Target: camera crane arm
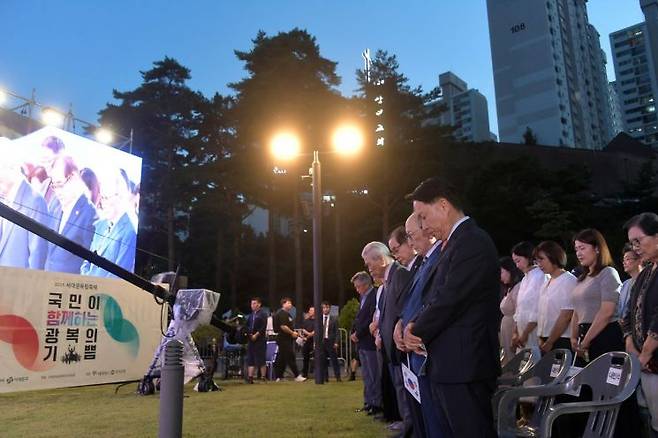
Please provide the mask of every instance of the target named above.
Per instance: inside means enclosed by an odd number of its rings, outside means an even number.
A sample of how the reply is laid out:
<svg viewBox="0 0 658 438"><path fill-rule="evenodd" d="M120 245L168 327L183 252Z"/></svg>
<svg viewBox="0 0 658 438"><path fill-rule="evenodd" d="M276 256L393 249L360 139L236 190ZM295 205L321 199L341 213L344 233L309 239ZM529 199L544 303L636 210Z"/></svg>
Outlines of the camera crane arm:
<svg viewBox="0 0 658 438"><path fill-rule="evenodd" d="M9 221L91 263L111 273L137 287L166 302L173 307L176 299L176 290L173 284L171 292L166 289L143 278L115 264L73 241L65 237L46 226L0 202L0 217ZM236 327L222 320L213 314L211 324L224 331L234 331Z"/></svg>

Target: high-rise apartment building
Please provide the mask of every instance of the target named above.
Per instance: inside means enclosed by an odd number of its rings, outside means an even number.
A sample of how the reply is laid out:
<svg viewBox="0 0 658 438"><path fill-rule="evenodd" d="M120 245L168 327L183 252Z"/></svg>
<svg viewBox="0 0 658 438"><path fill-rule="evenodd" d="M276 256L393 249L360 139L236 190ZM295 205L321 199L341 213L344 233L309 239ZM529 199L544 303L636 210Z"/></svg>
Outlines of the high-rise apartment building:
<svg viewBox="0 0 658 438"><path fill-rule="evenodd" d="M645 15L645 22L634 25L610 34L610 41L616 77L616 84L623 122L624 130L633 137L650 146L658 147L658 123L655 100L658 96L658 0L641 0L640 4Z"/></svg>
<svg viewBox="0 0 658 438"><path fill-rule="evenodd" d="M440 105L444 108L438 118L428 120L428 122L452 126L454 130L453 135L458 141L475 142L490 141L491 137L486 97L476 89L469 89L467 83L452 72L446 72L439 75L439 83L441 91L441 98L432 105Z"/></svg>
<svg viewBox="0 0 658 438"><path fill-rule="evenodd" d="M488 14L500 142L520 143L527 128L532 130L540 144L595 149L603 148L613 136L607 79L605 70L606 58L600 46L598 33L588 20L585 0L487 0Z"/></svg>
<svg viewBox="0 0 658 438"><path fill-rule="evenodd" d="M625 131L625 128L621 103L619 96L618 87L616 81L614 81L609 83L608 87L609 95L609 108L611 117L612 125L612 131L614 136L621 132Z"/></svg>

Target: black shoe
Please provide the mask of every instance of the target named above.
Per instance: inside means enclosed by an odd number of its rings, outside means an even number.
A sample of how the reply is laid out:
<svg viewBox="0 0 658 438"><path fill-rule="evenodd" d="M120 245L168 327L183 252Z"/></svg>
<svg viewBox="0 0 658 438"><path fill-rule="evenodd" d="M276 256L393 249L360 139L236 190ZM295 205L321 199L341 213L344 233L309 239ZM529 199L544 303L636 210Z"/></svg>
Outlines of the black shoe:
<svg viewBox="0 0 658 438"><path fill-rule="evenodd" d="M253 377L248 377L247 382L249 384L254 384L254 380Z"/></svg>
<svg viewBox="0 0 658 438"><path fill-rule="evenodd" d="M365 405L361 408L354 409L356 410L354 411L358 413L361 412L367 412L372 408L368 405Z"/></svg>
<svg viewBox="0 0 658 438"><path fill-rule="evenodd" d="M381 408L374 406L376 407L372 407L367 411L367 415L370 416L374 416L382 412Z"/></svg>

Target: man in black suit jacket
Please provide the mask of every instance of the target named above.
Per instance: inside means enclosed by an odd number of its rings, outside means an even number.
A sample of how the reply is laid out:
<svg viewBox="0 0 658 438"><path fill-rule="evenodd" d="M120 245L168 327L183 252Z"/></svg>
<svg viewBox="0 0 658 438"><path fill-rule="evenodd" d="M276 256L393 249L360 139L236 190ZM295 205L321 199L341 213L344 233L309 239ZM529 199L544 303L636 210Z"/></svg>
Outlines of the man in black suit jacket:
<svg viewBox="0 0 658 438"><path fill-rule="evenodd" d="M331 305L328 301L322 301L322 334L324 359L323 364L325 381L328 381L328 371L326 365L327 358L331 362L337 382L341 382L341 374L337 356L338 342L338 326L336 317L330 315Z"/></svg>
<svg viewBox="0 0 658 438"><path fill-rule="evenodd" d="M252 312L248 317L246 322L247 336L247 359L248 375L247 382L252 384L256 373L256 369L259 368L261 373L261 378L265 380L266 374L266 333L267 317L261 309L262 302L260 297L253 297L250 301L250 305Z"/></svg>
<svg viewBox="0 0 658 438"><path fill-rule="evenodd" d="M419 312L406 327L404 337L407 348L420 353L428 354L427 372L432 382L432 397L443 432L449 437L495 437L491 406L491 398L500 369L497 331L499 280L499 268L496 248L488 234L477 226L473 220L464 215L460 198L456 189L448 182L439 178L431 178L420 184L408 198L413 199L414 211L418 215L422 228L431 230L436 238L443 241L440 258L430 274L429 287L423 297L423 304Z"/></svg>
<svg viewBox="0 0 658 438"><path fill-rule="evenodd" d="M403 421L392 426L393 430L399 430L402 436L411 436L413 427L413 421L410 409L408 404L403 381L399 354L393 339L393 331L401 313L404 300L412 274L399 263L395 261L387 267L384 282L383 303L380 310L379 325L380 335L382 342L382 349L385 356L385 364L388 370L395 394L399 416ZM389 246L393 243L389 239Z"/></svg>
<svg viewBox="0 0 658 438"><path fill-rule="evenodd" d="M365 411L374 415L381 411L381 392L379 366L374 338L370 331L369 327L372 322L376 301L376 288L373 287L370 275L363 271L355 273L351 280L360 297L360 308L355 318L351 338L358 346L359 355L364 383L364 401Z"/></svg>

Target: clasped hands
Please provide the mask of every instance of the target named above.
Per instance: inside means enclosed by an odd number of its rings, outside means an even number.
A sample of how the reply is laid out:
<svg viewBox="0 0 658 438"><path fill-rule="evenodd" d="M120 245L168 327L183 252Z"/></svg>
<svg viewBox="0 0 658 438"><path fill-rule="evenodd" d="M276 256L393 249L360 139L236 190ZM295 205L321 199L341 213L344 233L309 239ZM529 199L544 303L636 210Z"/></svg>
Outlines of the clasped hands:
<svg viewBox="0 0 658 438"><path fill-rule="evenodd" d="M401 351L406 353L410 352L414 352L420 355L426 356L427 354L422 339L411 333L414 323L408 323L403 332L401 321L398 321L395 326L393 336L393 338L397 348Z"/></svg>

